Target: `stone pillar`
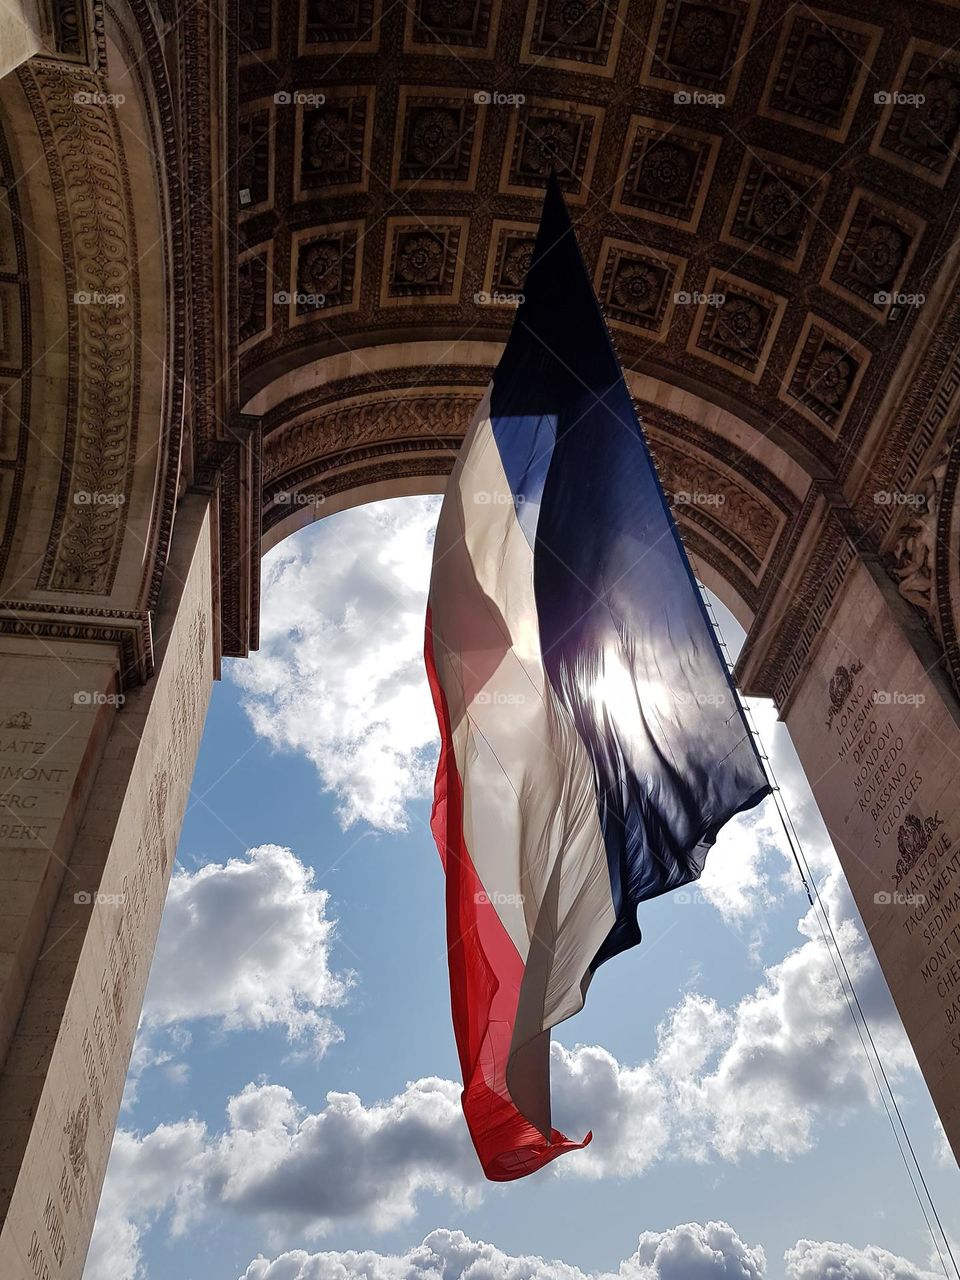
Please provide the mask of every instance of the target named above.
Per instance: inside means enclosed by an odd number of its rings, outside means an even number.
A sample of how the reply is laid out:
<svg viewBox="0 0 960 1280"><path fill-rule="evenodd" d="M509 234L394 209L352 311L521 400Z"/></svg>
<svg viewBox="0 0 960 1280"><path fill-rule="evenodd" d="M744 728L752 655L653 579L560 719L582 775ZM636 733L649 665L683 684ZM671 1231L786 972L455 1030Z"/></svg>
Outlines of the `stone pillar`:
<svg viewBox="0 0 960 1280"><path fill-rule="evenodd" d="M121 707L107 700L116 686L117 657L104 645L78 645L43 662L44 644L25 640L15 658L22 681L18 698L6 687L1 722L17 721L0 735L0 742L44 744L34 758L19 744L10 754L21 771L32 757L51 771L47 780L19 775L3 784L23 798L2 820L17 830L6 867L15 877L19 954L43 932L34 969L13 961L15 980L27 988L0 1078L0 1275L80 1280L118 1112L141 1004L213 679L215 661L211 593L211 522L216 512L210 498L190 494L180 505L155 626L156 670L147 684L128 692ZM52 898L53 911L44 931L43 911ZM57 851L38 849L41 833ZM23 797L38 797L29 810ZM91 696L75 702L77 690Z"/></svg>
<svg viewBox="0 0 960 1280"><path fill-rule="evenodd" d="M740 684L748 694L773 697L788 728L825 821L863 921L953 1149L960 1158L960 709L943 671L942 656L913 610L902 600L878 559L859 552L842 513L821 496L814 501L787 578L758 616L739 664Z"/></svg>

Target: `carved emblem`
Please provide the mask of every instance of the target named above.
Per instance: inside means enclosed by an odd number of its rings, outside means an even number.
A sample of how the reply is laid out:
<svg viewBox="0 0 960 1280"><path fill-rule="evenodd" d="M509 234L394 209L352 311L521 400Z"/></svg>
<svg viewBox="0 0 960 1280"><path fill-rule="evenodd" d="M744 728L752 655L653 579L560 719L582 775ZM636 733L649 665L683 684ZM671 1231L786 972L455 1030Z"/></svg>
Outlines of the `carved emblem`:
<svg viewBox="0 0 960 1280"><path fill-rule="evenodd" d="M521 152L520 169L524 172L544 177L555 167L559 172L570 173L574 166L578 140L576 128L563 120L533 117L525 126L525 137Z"/></svg>
<svg viewBox="0 0 960 1280"><path fill-rule="evenodd" d="M611 296L618 306L626 310L643 314L649 312L658 301L662 292L662 273L659 277L653 266L638 262L624 262L613 282Z"/></svg>
<svg viewBox="0 0 960 1280"><path fill-rule="evenodd" d="M645 154L637 175L636 190L666 202L681 203L686 200L694 174L696 161L691 152L671 143L664 143L650 148Z"/></svg>
<svg viewBox="0 0 960 1280"><path fill-rule="evenodd" d="M812 361L808 381L809 386L816 389L817 398L825 405L833 409L841 408L848 395L855 367L848 354L838 347L824 344Z"/></svg>
<svg viewBox="0 0 960 1280"><path fill-rule="evenodd" d="M835 108L843 99L848 89L854 67L853 59L845 48L831 36L808 40L798 58L791 87L794 94L803 102L815 107Z"/></svg>
<svg viewBox="0 0 960 1280"><path fill-rule="evenodd" d="M935 831L944 825L938 813L923 820L911 812L899 827L897 838L898 849L900 854L895 868L895 885L899 886L901 882L910 871L928 847Z"/></svg>
<svg viewBox="0 0 960 1280"><path fill-rule="evenodd" d="M342 269L340 253L340 242L336 240L315 242L307 247L300 258L298 283L302 292L319 295L339 295L342 283Z"/></svg>
<svg viewBox="0 0 960 1280"><path fill-rule="evenodd" d="M842 711L854 688L855 677L863 670L863 663L858 661L848 667L842 664L838 665L829 683L828 689L830 700L830 707L826 723L828 728L832 727L833 718Z"/></svg>
<svg viewBox="0 0 960 1280"><path fill-rule="evenodd" d="M501 279L504 283L521 288L532 263L534 246L533 240L523 239L518 239L509 244L504 255L501 273Z"/></svg>
<svg viewBox="0 0 960 1280"><path fill-rule="evenodd" d="M676 25L672 47L673 58L680 67L716 75L725 69L724 60L727 55L729 39L727 16L703 9L690 9L681 16Z"/></svg>
<svg viewBox="0 0 960 1280"><path fill-rule="evenodd" d="M773 320L773 307L758 297L750 297L728 291L721 306L707 308L696 346L714 354L751 372L757 368L765 340Z"/></svg>
<svg viewBox="0 0 960 1280"><path fill-rule="evenodd" d="M27 730L32 727L32 717L24 710L9 717L5 723L5 728Z"/></svg>
<svg viewBox="0 0 960 1280"><path fill-rule="evenodd" d="M419 284L439 282L443 266L444 256L444 244L438 237L428 234L406 237L400 248L397 256L396 267L397 276L402 280Z"/></svg>
<svg viewBox="0 0 960 1280"><path fill-rule="evenodd" d="M64 1129L64 1133L68 1140L68 1160L77 1183L79 1193L82 1199L85 1183L87 1158L86 1149L90 1118L90 1108L87 1094L84 1094L75 1110L71 1111Z"/></svg>
<svg viewBox="0 0 960 1280"><path fill-rule="evenodd" d="M750 215L751 222L758 229L780 240L791 240L801 229L805 220L805 210L802 198L803 193L793 188L777 176L768 176L760 182Z"/></svg>

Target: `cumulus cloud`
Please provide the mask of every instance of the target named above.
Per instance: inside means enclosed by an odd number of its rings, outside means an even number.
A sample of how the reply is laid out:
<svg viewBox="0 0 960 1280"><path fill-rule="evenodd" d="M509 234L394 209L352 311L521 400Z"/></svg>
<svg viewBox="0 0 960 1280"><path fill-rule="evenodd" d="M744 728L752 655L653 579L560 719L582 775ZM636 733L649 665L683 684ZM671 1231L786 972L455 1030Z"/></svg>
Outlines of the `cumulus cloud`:
<svg viewBox="0 0 960 1280"><path fill-rule="evenodd" d="M633 1067L621 1065L607 1050L597 1046L579 1046L569 1051L556 1042L552 1045L551 1078L554 1122L571 1136L581 1137L592 1128L594 1141L582 1151L568 1155L556 1164L558 1173L595 1179L607 1176L637 1176L664 1156L671 1132L667 1089L654 1062Z"/></svg>
<svg viewBox="0 0 960 1280"><path fill-rule="evenodd" d="M328 916L329 894L313 886L314 874L289 848L263 844L224 864L209 863L194 871L176 870L171 881L141 1019L125 1087L123 1105L128 1112L137 1101L142 1080L148 1071L161 1071L170 1085L184 1085L190 1074L185 1056L193 1040L192 1023L205 1022L221 1032L276 1027L304 1051L318 1058L343 1035L329 1013L344 1002L353 980L351 972L335 972L330 959L337 922Z"/></svg>
<svg viewBox="0 0 960 1280"><path fill-rule="evenodd" d="M488 1243L472 1240L461 1231L439 1229L430 1233L421 1244L399 1255L386 1255L370 1251L347 1251L310 1254L302 1250L289 1251L271 1261L261 1256L250 1263L240 1280L763 1280L766 1271L763 1249L748 1247L731 1227L721 1221L704 1224L686 1224L660 1233L646 1232L641 1235L636 1253L622 1263L617 1274L587 1273L565 1262L532 1255L510 1255Z"/></svg>
<svg viewBox="0 0 960 1280"><path fill-rule="evenodd" d="M934 1158L937 1164L945 1168L952 1168L957 1161L954 1155L941 1120L938 1115L934 1120Z"/></svg>
<svg viewBox="0 0 960 1280"><path fill-rule="evenodd" d="M738 816L722 828L715 845L709 854L697 888L701 894L730 923L741 925L747 918L771 906L779 897L771 868L782 869L782 833L768 803Z"/></svg>
<svg viewBox="0 0 960 1280"><path fill-rule="evenodd" d="M839 985L831 954L823 943L812 909L799 924L808 940L766 971L760 985L728 1012L712 1002L689 993L668 1020L661 1039L661 1068L672 1078L681 1130L677 1140L690 1155L706 1145L726 1160L767 1151L786 1158L811 1148L819 1121L828 1110L835 1118L866 1101L876 1102L875 1082ZM823 899L889 1075L895 1080L915 1062L874 957L856 923L853 903L842 879L835 875L823 886ZM678 1074L676 1064L693 1059L699 1069ZM707 1043L717 1054L706 1057Z"/></svg>
<svg viewBox="0 0 960 1280"><path fill-rule="evenodd" d="M937 1280L936 1274L922 1269L902 1257L872 1245L859 1250L847 1244L816 1242L803 1239L785 1253L787 1280Z"/></svg>
<svg viewBox="0 0 960 1280"><path fill-rule="evenodd" d="M208 1144L205 1163L208 1184L222 1204L246 1213L268 1213L317 1234L343 1218L361 1218L381 1230L409 1220L416 1211L417 1197L424 1191L445 1192L478 1183L477 1163L463 1125L459 1105L460 1085L428 1077L411 1083L389 1100L367 1107L355 1093L328 1093L324 1110L313 1114L298 1106L290 1091L280 1087L251 1085L228 1103L228 1129Z"/></svg>
<svg viewBox="0 0 960 1280"><path fill-rule="evenodd" d="M120 1128L116 1133L84 1273L84 1280L140 1280L144 1275L141 1235L161 1212L171 1212L178 1231L189 1218L191 1204L195 1204L204 1179L197 1165L203 1151L205 1128L199 1121L189 1120L161 1126L141 1137Z"/></svg>
<svg viewBox="0 0 960 1280"><path fill-rule="evenodd" d="M209 1018L226 1031L280 1026L291 1040L307 1040L319 1054L341 1036L326 1011L343 1003L351 982L351 975L334 973L329 952L337 923L328 917L329 893L313 886L314 872L289 849L267 843L223 864L209 863L192 872L179 869L171 880L142 1015L148 1028Z"/></svg>
<svg viewBox="0 0 960 1280"><path fill-rule="evenodd" d="M648 1231L641 1234L636 1253L620 1266L622 1280L762 1280L767 1269L763 1248L747 1246L729 1225L723 1222L710 1222L704 1225L688 1223L663 1232Z"/></svg>
<svg viewBox="0 0 960 1280"><path fill-rule="evenodd" d="M786 1158L803 1152L815 1142L818 1121L875 1098L872 1074L862 1054L829 957L809 912L799 926L807 941L766 972L758 988L727 1010L701 994L688 991L659 1027L656 1053L638 1065L624 1065L603 1048L552 1046L554 1121L573 1137L593 1128L594 1143L554 1164L546 1176L589 1178L638 1176L663 1159L732 1160L767 1152ZM411 1220L425 1192L478 1197L485 1187L461 1116L458 1082L430 1078L414 1081L394 1096L368 1105L354 1093L331 1093L318 1113L303 1108L288 1089L276 1084L252 1084L228 1102L226 1126L218 1133L190 1124L180 1136L194 1148L182 1162L184 1184L171 1184L171 1203L268 1217L271 1223L319 1236L342 1220L357 1220L381 1230ZM824 898L892 1079L913 1060L894 1010L867 946L854 927L849 896L838 879L824 886ZM146 1168L155 1148L162 1156L176 1126L139 1137L127 1133L117 1140L126 1154L139 1145ZM641 1268L661 1265L647 1240L629 1280L648 1280ZM125 1174L111 1159L107 1187ZM140 1217L149 1219L154 1200L147 1196Z"/></svg>
<svg viewBox="0 0 960 1280"><path fill-rule="evenodd" d="M405 828L407 801L428 793L435 763L437 727L422 663L425 607L438 498L375 503L322 522L271 551L263 563L263 621L259 652L229 667L230 678L243 690L243 704L256 732L278 748L301 751L315 764L323 787L337 794L340 819L347 826L361 819L387 831Z"/></svg>
<svg viewBox="0 0 960 1280"><path fill-rule="evenodd" d="M303 1250L289 1251L272 1260L261 1256L249 1264L240 1280L588 1280L587 1273L574 1266L533 1255L512 1256L488 1243L472 1240L461 1231L438 1229L430 1233L421 1244L399 1255L387 1255L371 1251L341 1251L310 1254Z"/></svg>
<svg viewBox="0 0 960 1280"><path fill-rule="evenodd" d="M225 1127L216 1133L197 1120L162 1125L145 1135L121 1128L114 1139L95 1237L93 1280L136 1277L140 1235L161 1212L170 1211L172 1234L181 1234L193 1220L220 1210L263 1219L271 1225L317 1236L344 1219L363 1221L380 1231L411 1220L423 1192L448 1193L468 1204L478 1197L482 1177L462 1119L459 1084L429 1077L408 1084L400 1094L367 1107L355 1093L330 1092L321 1111L312 1112L298 1103L290 1089L274 1084L250 1084L227 1102Z"/></svg>
<svg viewBox="0 0 960 1280"><path fill-rule="evenodd" d="M636 1253L621 1263L617 1273L587 1273L565 1262L532 1255L510 1255L488 1243L472 1240L461 1231L439 1229L430 1233L421 1244L401 1254L382 1254L372 1250L311 1253L301 1249L285 1252L271 1260L261 1255L250 1263L239 1280L766 1280L768 1273L763 1247L745 1243L731 1225L721 1221L683 1224L661 1232L647 1231L640 1236ZM787 1280L935 1280L935 1276L874 1245L858 1250L850 1246L801 1240L785 1254Z"/></svg>

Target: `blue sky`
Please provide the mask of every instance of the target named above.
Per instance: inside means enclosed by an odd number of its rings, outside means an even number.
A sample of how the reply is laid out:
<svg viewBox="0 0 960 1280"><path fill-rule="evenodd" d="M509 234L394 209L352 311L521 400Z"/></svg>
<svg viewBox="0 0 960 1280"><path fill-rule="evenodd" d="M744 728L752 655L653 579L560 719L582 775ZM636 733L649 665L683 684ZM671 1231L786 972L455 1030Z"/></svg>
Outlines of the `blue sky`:
<svg viewBox="0 0 960 1280"><path fill-rule="evenodd" d="M593 1145L507 1187L483 1184L457 1109L457 1063L449 1016L440 865L427 825L436 736L419 650L436 499L403 499L329 517L283 543L264 561L263 648L245 663L230 663L214 694L88 1267L87 1280L303 1280L425 1276L579 1280L581 1273L637 1280L925 1280L934 1273L930 1241L770 803L726 828L697 890L649 903L641 916L644 944L601 969L582 1014L557 1030L554 1063L555 1121L573 1137L593 1127ZM926 1173L952 1236L960 1237L960 1174L945 1148L930 1104L781 726L765 708L758 713ZM721 608L721 625L735 646L740 628Z"/></svg>

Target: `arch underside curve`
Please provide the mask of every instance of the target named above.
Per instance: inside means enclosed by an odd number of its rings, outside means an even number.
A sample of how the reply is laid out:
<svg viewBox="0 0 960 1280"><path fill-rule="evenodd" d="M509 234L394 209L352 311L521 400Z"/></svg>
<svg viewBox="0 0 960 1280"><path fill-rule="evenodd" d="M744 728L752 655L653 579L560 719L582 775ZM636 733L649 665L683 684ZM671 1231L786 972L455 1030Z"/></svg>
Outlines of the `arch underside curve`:
<svg viewBox="0 0 960 1280"><path fill-rule="evenodd" d="M279 390L292 393L271 405L269 389L253 402L262 413L262 550L312 521L377 498L442 492L461 442L489 380L491 364L464 362L455 347L445 363L389 363L363 372L364 358L334 370L345 375L328 379L314 369L310 385L303 387L302 379L282 380ZM809 486L809 476L760 432L711 402L645 375L629 374L628 381L689 555L746 628L751 622ZM416 357L415 344L405 344L402 352Z"/></svg>

